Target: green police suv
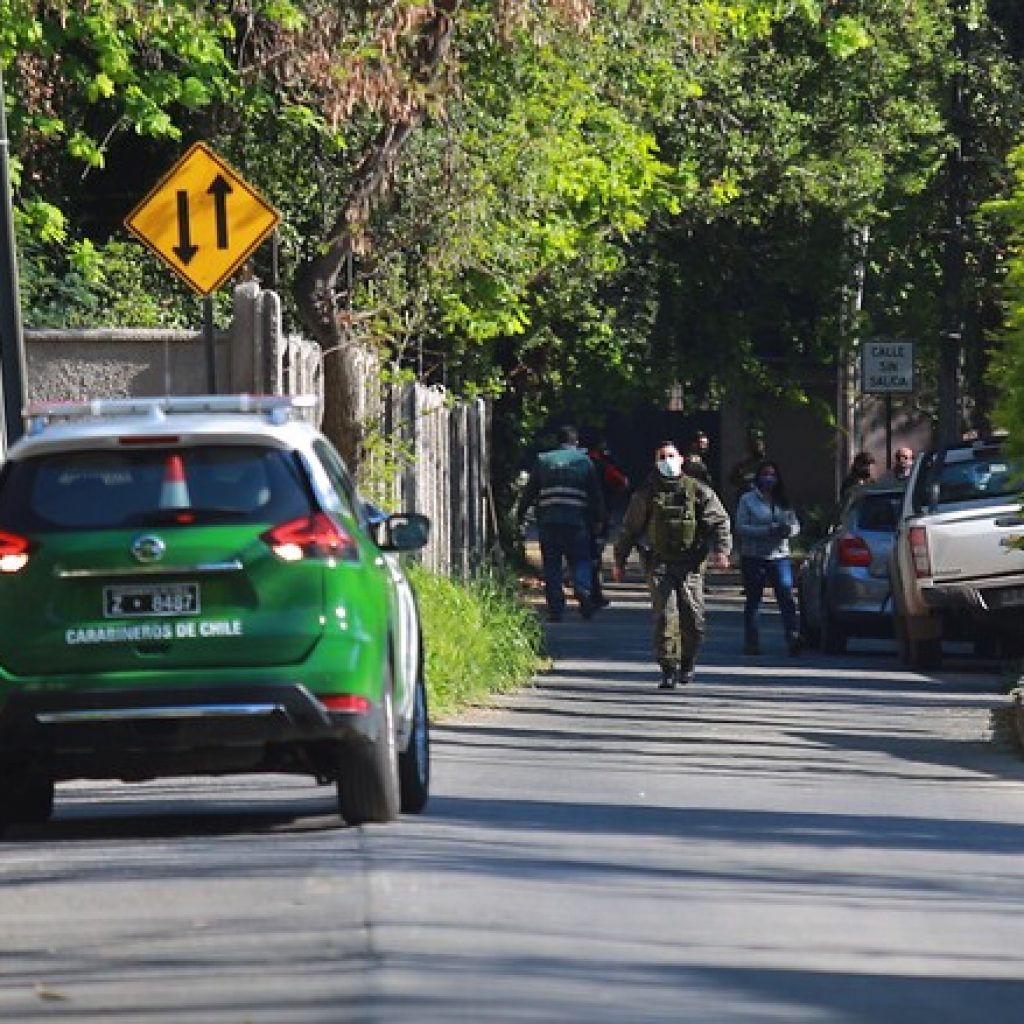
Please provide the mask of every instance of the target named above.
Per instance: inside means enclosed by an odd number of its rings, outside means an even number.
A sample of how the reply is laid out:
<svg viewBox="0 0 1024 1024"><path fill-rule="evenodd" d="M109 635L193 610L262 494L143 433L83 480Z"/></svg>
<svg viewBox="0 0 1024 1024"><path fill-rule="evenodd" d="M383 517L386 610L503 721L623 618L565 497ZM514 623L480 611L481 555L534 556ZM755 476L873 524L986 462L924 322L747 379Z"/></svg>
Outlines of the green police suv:
<svg viewBox="0 0 1024 1024"><path fill-rule="evenodd" d="M381 822L424 809L429 791L429 733L416 602L395 553L422 547L429 523L417 514L372 515L335 448L304 419L312 398L234 395L102 400L29 406L26 435L12 446L0 473L0 826L47 821L53 809L55 783L74 778L142 780L158 777L259 772L303 773L336 785L339 813L348 823Z"/></svg>

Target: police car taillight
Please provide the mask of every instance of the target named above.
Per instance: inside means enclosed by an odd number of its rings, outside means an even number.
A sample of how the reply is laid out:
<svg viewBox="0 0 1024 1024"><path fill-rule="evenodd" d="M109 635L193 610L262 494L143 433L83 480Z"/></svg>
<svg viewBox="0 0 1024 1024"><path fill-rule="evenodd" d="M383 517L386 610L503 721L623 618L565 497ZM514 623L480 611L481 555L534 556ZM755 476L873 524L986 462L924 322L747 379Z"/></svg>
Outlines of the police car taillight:
<svg viewBox="0 0 1024 1024"><path fill-rule="evenodd" d="M27 563L34 545L26 538L19 535L0 530L0 574L13 574L19 572Z"/></svg>
<svg viewBox="0 0 1024 1024"><path fill-rule="evenodd" d="M316 513L309 516L298 518L276 526L262 535L262 539L279 559L288 562L300 561L304 558L333 558L345 561L358 561L358 546L351 535L324 513Z"/></svg>

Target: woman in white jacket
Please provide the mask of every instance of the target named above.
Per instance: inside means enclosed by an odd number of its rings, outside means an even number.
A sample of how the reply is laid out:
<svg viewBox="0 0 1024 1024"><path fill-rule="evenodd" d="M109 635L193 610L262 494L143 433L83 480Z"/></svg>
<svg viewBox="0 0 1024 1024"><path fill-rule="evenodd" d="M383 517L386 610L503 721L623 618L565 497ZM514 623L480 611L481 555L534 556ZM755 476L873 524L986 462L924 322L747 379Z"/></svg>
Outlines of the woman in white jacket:
<svg viewBox="0 0 1024 1024"><path fill-rule="evenodd" d="M799 654L800 646L796 607L793 592L793 574L788 540L800 532L799 522L786 493L781 474L776 463L765 459L757 466L752 487L740 497L736 512L736 533L741 559L741 569L745 601L744 606L745 654L760 654L760 644L758 622L765 583L771 583L781 615L789 654Z"/></svg>

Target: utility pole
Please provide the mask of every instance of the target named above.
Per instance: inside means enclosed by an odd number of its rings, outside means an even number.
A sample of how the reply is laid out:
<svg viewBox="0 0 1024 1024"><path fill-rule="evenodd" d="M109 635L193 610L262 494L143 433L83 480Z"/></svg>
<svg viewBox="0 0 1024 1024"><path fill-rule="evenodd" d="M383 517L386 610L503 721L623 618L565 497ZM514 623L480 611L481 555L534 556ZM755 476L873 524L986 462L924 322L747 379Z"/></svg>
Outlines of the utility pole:
<svg viewBox="0 0 1024 1024"><path fill-rule="evenodd" d="M2 389L2 401L4 436L3 451L23 434L22 413L25 397L25 361L19 295L16 251L9 170L9 152L2 67L0 67L0 385Z"/></svg>
<svg viewBox="0 0 1024 1024"><path fill-rule="evenodd" d="M966 258L966 237L968 204L967 151L969 132L969 115L967 99L967 62L969 57L970 35L966 17L968 0L952 0L954 69L951 84L951 108L950 117L953 145L947 157L947 224L944 247L938 381L938 441L946 445L960 439L960 380L965 328L965 306L964 297Z"/></svg>
<svg viewBox="0 0 1024 1024"><path fill-rule="evenodd" d="M836 424L836 445L834 475L835 493L839 494L841 483L847 472L854 453L861 445L861 417L859 413L859 398L860 322L863 305L870 229L866 224L847 228L846 237L850 258L847 281L843 291L843 306L840 319L842 347L837 365Z"/></svg>

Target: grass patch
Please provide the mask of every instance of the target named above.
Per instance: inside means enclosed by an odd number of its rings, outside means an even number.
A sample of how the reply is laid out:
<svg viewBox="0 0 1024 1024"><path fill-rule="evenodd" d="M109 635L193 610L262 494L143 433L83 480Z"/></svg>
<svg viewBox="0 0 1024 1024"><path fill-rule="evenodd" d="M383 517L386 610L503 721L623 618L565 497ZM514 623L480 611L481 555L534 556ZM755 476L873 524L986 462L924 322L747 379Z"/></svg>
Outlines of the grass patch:
<svg viewBox="0 0 1024 1024"><path fill-rule="evenodd" d="M447 715L469 706L484 704L491 694L509 691L528 683L541 663L543 633L536 614L520 600L514 579L492 571L467 580L452 579L429 572L418 565L406 570L417 595L424 637L426 683L432 715Z"/></svg>

